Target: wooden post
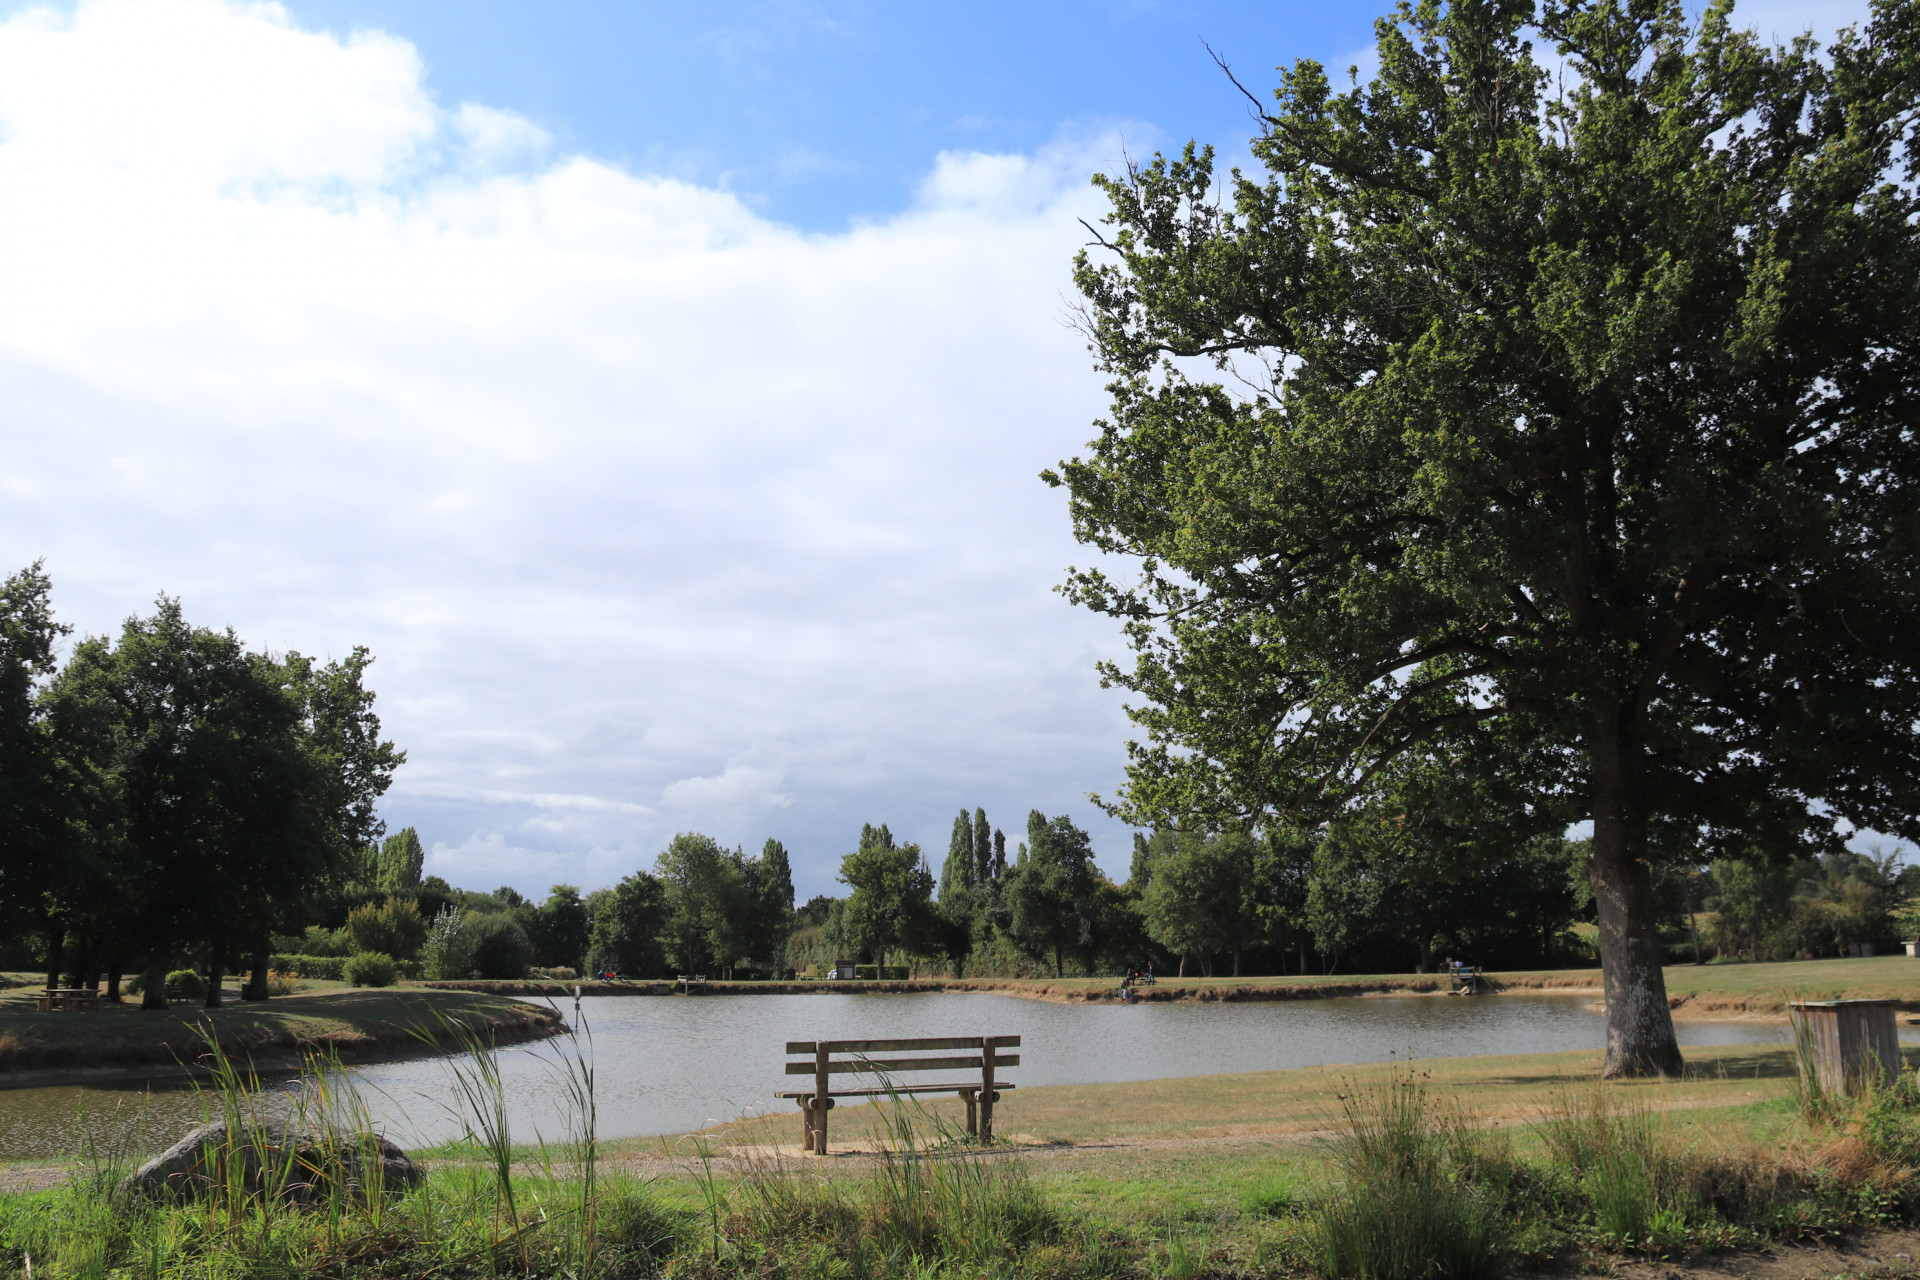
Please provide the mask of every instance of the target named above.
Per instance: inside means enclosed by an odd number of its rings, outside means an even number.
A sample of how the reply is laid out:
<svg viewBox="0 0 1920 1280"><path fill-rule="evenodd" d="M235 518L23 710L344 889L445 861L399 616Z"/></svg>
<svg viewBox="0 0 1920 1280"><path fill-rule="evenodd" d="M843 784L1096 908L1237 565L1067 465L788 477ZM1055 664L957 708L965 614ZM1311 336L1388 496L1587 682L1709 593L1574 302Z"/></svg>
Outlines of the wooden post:
<svg viewBox="0 0 1920 1280"><path fill-rule="evenodd" d="M992 1130L993 1104L995 1100L995 1049L998 1037L988 1036L982 1038L982 1085L980 1096L978 1138L981 1145L991 1145L993 1135Z"/></svg>
<svg viewBox="0 0 1920 1280"><path fill-rule="evenodd" d="M813 1154L824 1157L827 1153L828 1111L830 1105L830 1072L829 1068L830 1050L827 1041L818 1041L816 1045L815 1070L815 1093L813 1113Z"/></svg>
<svg viewBox="0 0 1920 1280"><path fill-rule="evenodd" d="M809 1096L796 1099L800 1107L803 1124L803 1141L802 1146L803 1152L812 1152L814 1143L812 1100Z"/></svg>
<svg viewBox="0 0 1920 1280"><path fill-rule="evenodd" d="M960 1089L958 1094L965 1104L966 1118L966 1130L969 1135L977 1138L979 1130L977 1108L977 1099L978 1091L973 1089Z"/></svg>

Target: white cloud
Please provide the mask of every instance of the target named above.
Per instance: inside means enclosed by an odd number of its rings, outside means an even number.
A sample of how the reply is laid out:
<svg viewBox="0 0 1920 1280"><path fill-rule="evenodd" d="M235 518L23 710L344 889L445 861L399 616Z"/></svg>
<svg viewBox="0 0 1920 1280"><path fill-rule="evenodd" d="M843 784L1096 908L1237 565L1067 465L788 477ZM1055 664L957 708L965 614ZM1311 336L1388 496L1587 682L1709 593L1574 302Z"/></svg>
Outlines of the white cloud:
<svg viewBox="0 0 1920 1280"><path fill-rule="evenodd" d="M1037 157L941 156L913 211L836 235L808 235L762 219L732 195L559 153L532 123L482 105L435 103L410 45L372 32L343 40L298 29L275 5L97 0L65 15L33 11L0 25L0 381L8 454L0 565L46 556L63 614L97 633L167 589L201 622L235 625L250 643L336 654L369 643L386 726L411 755L388 801L390 820L420 826L440 874L538 889L563 874L591 887L645 863L682 826L751 845L777 834L794 850L802 892L825 887L863 820L938 843L957 807L980 805L1012 832L1032 806L1094 824L1108 866L1124 871L1124 840L1080 798L1117 781L1125 723L1090 671L1113 631L1050 594L1074 548L1061 501L1033 476L1087 438L1104 397L1061 306L1080 216L1098 212L1084 178L1118 154L1113 139L1070 140Z"/></svg>
<svg viewBox="0 0 1920 1280"><path fill-rule="evenodd" d="M793 797L779 790L784 775L782 771L730 765L717 776L687 778L669 784L662 791L662 802L670 807L699 811L780 808L791 806Z"/></svg>

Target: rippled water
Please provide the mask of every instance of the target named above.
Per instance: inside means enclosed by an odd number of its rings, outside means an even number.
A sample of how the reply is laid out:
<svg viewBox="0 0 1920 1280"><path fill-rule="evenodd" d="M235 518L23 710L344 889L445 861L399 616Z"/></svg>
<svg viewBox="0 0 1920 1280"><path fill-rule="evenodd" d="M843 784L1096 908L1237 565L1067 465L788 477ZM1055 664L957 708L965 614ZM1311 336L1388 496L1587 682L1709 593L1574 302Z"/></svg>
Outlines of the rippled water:
<svg viewBox="0 0 1920 1280"><path fill-rule="evenodd" d="M1065 1005L983 994L588 997L579 1006L593 1046L601 1136L611 1138L681 1132L756 1111L793 1109L771 1097L786 1081L784 1041L795 1039L1020 1034L1022 1065L1009 1074L1022 1087L1135 1080L1384 1060L1388 1057L1447 1057L1560 1051L1604 1047L1604 1020L1587 996L1385 997L1218 1004ZM0 1159L73 1153L89 1132L104 1146L162 1147L197 1122L201 1105L192 1090L173 1085L99 1085L0 1090ZM457 1137L446 1060L429 1058L360 1068L355 1076L372 1112L404 1146ZM516 1140L531 1140L536 1127L555 1137L562 1128L555 1049L549 1042L502 1052ZM1679 1023L1683 1046L1784 1041L1785 1027L1748 1023Z"/></svg>

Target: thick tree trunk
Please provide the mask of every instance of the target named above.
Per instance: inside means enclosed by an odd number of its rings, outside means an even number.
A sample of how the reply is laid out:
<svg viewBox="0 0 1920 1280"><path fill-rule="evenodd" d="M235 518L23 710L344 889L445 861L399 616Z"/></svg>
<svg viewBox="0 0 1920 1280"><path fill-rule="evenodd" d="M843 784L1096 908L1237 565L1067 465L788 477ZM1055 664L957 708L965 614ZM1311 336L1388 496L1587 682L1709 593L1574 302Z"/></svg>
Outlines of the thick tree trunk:
<svg viewBox="0 0 1920 1280"><path fill-rule="evenodd" d="M1232 976L1236 978L1241 977L1241 948L1237 943L1233 950L1233 961Z"/></svg>
<svg viewBox="0 0 1920 1280"><path fill-rule="evenodd" d="M57 925L50 925L47 932L47 973L46 988L51 990L60 986L60 971L65 949L65 929Z"/></svg>
<svg viewBox="0 0 1920 1280"><path fill-rule="evenodd" d="M124 957L116 955L109 959L107 970L107 989L105 995L107 1002L117 1004L123 1003L121 988L125 962Z"/></svg>
<svg viewBox="0 0 1920 1280"><path fill-rule="evenodd" d="M242 999L253 1001L265 1001L268 997L269 952L259 951L253 954L250 979L242 991Z"/></svg>
<svg viewBox="0 0 1920 1280"><path fill-rule="evenodd" d="M1063 955L1061 947L1056 944L1054 951L1056 974L1056 979L1064 977L1063 960Z"/></svg>
<svg viewBox="0 0 1920 1280"><path fill-rule="evenodd" d="M1660 946L1655 926L1651 876L1634 834L1619 751L1596 752L1594 772L1594 832L1591 845L1590 880L1597 909L1607 1020L1608 1045L1602 1077L1678 1076L1683 1068L1666 994Z"/></svg>
<svg viewBox="0 0 1920 1280"><path fill-rule="evenodd" d="M150 959L143 975L142 1010L166 1010L168 1006L165 992L167 972L164 953L157 953L157 958Z"/></svg>
<svg viewBox="0 0 1920 1280"><path fill-rule="evenodd" d="M221 991L225 975L226 953L226 943L224 938L216 938L212 944L210 957L207 988L204 1004L205 1008L219 1008L221 1000Z"/></svg>
<svg viewBox="0 0 1920 1280"><path fill-rule="evenodd" d="M1416 974L1427 974L1432 972L1434 956L1431 935L1421 937L1419 944L1419 956L1416 967Z"/></svg>

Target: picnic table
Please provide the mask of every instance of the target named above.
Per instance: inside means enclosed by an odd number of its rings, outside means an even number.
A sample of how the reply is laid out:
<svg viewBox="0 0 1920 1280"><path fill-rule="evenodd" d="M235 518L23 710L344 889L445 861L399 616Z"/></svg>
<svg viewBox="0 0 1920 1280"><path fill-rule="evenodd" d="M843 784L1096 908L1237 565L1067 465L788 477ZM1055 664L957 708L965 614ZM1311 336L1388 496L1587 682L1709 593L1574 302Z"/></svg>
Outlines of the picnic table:
<svg viewBox="0 0 1920 1280"><path fill-rule="evenodd" d="M804 1056L785 1065L787 1075L812 1075L815 1081L810 1089L777 1091L776 1097L795 1099L802 1110L804 1151L821 1156L827 1155L828 1115L837 1098L955 1093L966 1103L967 1132L984 1145L992 1143L993 1109L1002 1091L1016 1086L997 1077L999 1069L1019 1065L1019 1056L999 1051L1020 1046L1020 1036L929 1038L786 1042L786 1054ZM938 1084L897 1084L890 1078L898 1073L935 1070L979 1070L980 1079ZM881 1075L878 1087L831 1088L833 1075L860 1073ZM971 1051L961 1055L901 1057L873 1055L924 1054L955 1050Z"/></svg>
<svg viewBox="0 0 1920 1280"><path fill-rule="evenodd" d="M92 1010L99 1010L101 998L97 990L86 988L68 988L48 987L40 994L37 1001L37 1012Z"/></svg>

